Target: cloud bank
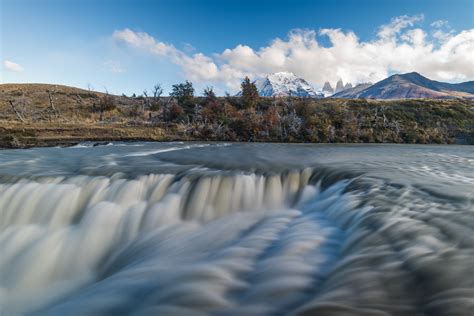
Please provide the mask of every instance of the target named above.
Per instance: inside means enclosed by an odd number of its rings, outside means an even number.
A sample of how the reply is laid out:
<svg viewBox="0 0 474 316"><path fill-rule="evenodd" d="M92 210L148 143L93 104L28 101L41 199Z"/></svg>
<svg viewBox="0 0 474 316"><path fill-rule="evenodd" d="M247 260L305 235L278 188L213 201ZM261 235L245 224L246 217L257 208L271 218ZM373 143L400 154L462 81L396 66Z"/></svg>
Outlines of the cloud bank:
<svg viewBox="0 0 474 316"><path fill-rule="evenodd" d="M187 79L198 82L224 83L230 90L237 90L243 77L257 78L276 71L290 71L316 85L320 86L327 80L334 82L341 78L346 82L358 83L363 82L376 82L395 72L400 73L416 71L432 79L448 81L474 80L474 28L457 32L450 29L447 21L434 21L428 31L416 26L425 18L421 15L415 16L401 16L393 18L390 23L380 26L373 40L363 41L352 31L346 31L339 29L322 29L318 31L306 29L291 30L286 39L276 38L266 46L257 49L241 44L233 48L227 48L223 52L209 56L200 53L190 54L180 50L171 44L161 42L145 32L138 32L128 29L118 30L113 33L114 40L155 55L167 58L173 63L181 67L183 74ZM330 44L325 46L317 39L328 37Z"/></svg>
<svg viewBox="0 0 474 316"><path fill-rule="evenodd" d="M24 70L24 68L19 64L8 60L4 60L3 62L3 66L5 70L15 72L20 72Z"/></svg>

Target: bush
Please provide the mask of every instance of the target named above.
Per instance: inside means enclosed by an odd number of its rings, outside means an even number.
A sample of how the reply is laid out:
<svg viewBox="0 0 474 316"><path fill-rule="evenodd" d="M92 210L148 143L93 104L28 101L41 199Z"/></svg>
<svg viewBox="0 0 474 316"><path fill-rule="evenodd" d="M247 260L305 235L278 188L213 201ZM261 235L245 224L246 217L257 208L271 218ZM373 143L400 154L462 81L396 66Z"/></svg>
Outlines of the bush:
<svg viewBox="0 0 474 316"><path fill-rule="evenodd" d="M101 113L109 111L115 110L117 107L115 103L114 97L108 94L105 94L104 96L100 98L99 102L98 107L99 108L95 109Z"/></svg>
<svg viewBox="0 0 474 316"><path fill-rule="evenodd" d="M180 105L175 102L171 102L163 109L162 116L164 121L172 122L176 122L184 119L185 113L183 109Z"/></svg>

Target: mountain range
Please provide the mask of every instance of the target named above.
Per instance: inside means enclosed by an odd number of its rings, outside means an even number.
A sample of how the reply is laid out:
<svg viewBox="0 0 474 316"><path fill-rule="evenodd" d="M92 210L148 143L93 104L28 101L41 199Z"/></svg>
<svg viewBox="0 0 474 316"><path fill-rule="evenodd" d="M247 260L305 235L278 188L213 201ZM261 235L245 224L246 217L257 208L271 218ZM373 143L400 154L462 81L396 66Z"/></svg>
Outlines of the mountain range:
<svg viewBox="0 0 474 316"><path fill-rule="evenodd" d="M324 85L322 91L318 91L311 86L307 81L289 72L278 72L256 80L255 83L260 96L290 96L320 98L324 97L339 98L358 98L381 99L403 99L426 98L438 99L449 98L474 98L474 81L453 84L431 80L416 72L401 74L396 74L389 77L374 84L370 83L362 83L353 87L350 83L344 84L340 79L336 85L335 90L328 81Z"/></svg>
<svg viewBox="0 0 474 316"><path fill-rule="evenodd" d="M402 99L425 98L439 99L440 98L474 98L474 81L453 84L431 80L415 72L403 74L396 74L391 76L372 85L368 84L362 84L350 89L332 95L333 98L360 98L383 99Z"/></svg>
<svg viewBox="0 0 474 316"><path fill-rule="evenodd" d="M345 86L342 80L343 79L339 79L336 84L336 86L334 89L328 81L325 82L323 87L322 92L325 96L326 97L333 95L333 94L341 92L348 89L352 88L352 84L350 83L346 83Z"/></svg>

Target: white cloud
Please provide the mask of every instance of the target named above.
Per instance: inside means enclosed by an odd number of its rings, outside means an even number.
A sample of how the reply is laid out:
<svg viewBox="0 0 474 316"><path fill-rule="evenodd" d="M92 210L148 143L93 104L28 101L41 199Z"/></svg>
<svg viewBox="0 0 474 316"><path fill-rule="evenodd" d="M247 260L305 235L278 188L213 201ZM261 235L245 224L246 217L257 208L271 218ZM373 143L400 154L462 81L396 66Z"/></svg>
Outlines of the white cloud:
<svg viewBox="0 0 474 316"><path fill-rule="evenodd" d="M4 68L9 71L16 72L21 72L25 69L19 64L8 60L4 60L3 63Z"/></svg>
<svg viewBox="0 0 474 316"><path fill-rule="evenodd" d="M396 35L400 33L404 28L411 27L416 23L423 20L425 16L421 15L411 16L405 15L393 18L389 24L381 26L378 35L381 39L392 40L396 39Z"/></svg>
<svg viewBox="0 0 474 316"><path fill-rule="evenodd" d="M144 49L153 54L169 58L172 62L182 67L185 75L191 80L201 81L208 80L213 80L218 74L218 68L211 58L200 53L197 53L191 56L179 50L172 45L158 41L148 34L143 32L135 32L129 29L126 29L114 32L113 37L116 41L122 42L134 47L141 49Z"/></svg>
<svg viewBox="0 0 474 316"><path fill-rule="evenodd" d="M346 82L375 82L384 78L393 72L402 73L416 71L432 79L453 81L474 80L474 28L457 33L452 31L428 36L424 30L415 26L423 19L423 15L394 17L390 23L380 27L375 38L368 41L361 41L354 32L337 29L321 29L318 33L314 30L300 29L290 31L286 39L276 38L267 46L257 49L241 44L233 48L227 48L221 53L210 56L198 53L192 55L176 49L173 45L161 42L146 33L133 31L129 29L114 32L114 38L118 41L166 58L181 67L186 78L194 81L222 83L234 91L238 89L241 80L245 75L254 78L276 71L290 71L316 85L320 86L327 80L334 82L341 78ZM327 37L331 44L325 47L318 41L318 37ZM440 22L434 25L446 25Z"/></svg>
<svg viewBox="0 0 474 316"><path fill-rule="evenodd" d="M432 27L437 28L447 27L449 25L448 21L444 20L438 20L433 22L429 25Z"/></svg>
<svg viewBox="0 0 474 316"><path fill-rule="evenodd" d="M176 49L173 45L160 42L156 41L153 37L148 34L144 32L135 32L127 28L123 30L119 31L115 31L113 34L113 38L119 42L123 42L129 45L134 47L148 50L153 53L158 55L167 56L171 57L176 54L182 53Z"/></svg>
<svg viewBox="0 0 474 316"><path fill-rule="evenodd" d="M446 41L455 33L453 29L449 25L448 21L444 20L437 20L430 24L430 25L433 29L432 36L441 43Z"/></svg>

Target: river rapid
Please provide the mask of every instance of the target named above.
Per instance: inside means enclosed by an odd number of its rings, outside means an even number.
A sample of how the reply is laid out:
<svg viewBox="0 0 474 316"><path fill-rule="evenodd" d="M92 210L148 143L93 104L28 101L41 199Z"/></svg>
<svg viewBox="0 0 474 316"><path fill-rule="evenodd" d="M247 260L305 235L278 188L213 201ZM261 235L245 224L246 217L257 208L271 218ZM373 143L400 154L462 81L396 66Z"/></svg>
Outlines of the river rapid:
<svg viewBox="0 0 474 316"><path fill-rule="evenodd" d="M68 148L42 148L0 151L0 315L365 315L474 315L474 148L467 146L263 144L215 143L117 143L95 147L88 143Z"/></svg>

